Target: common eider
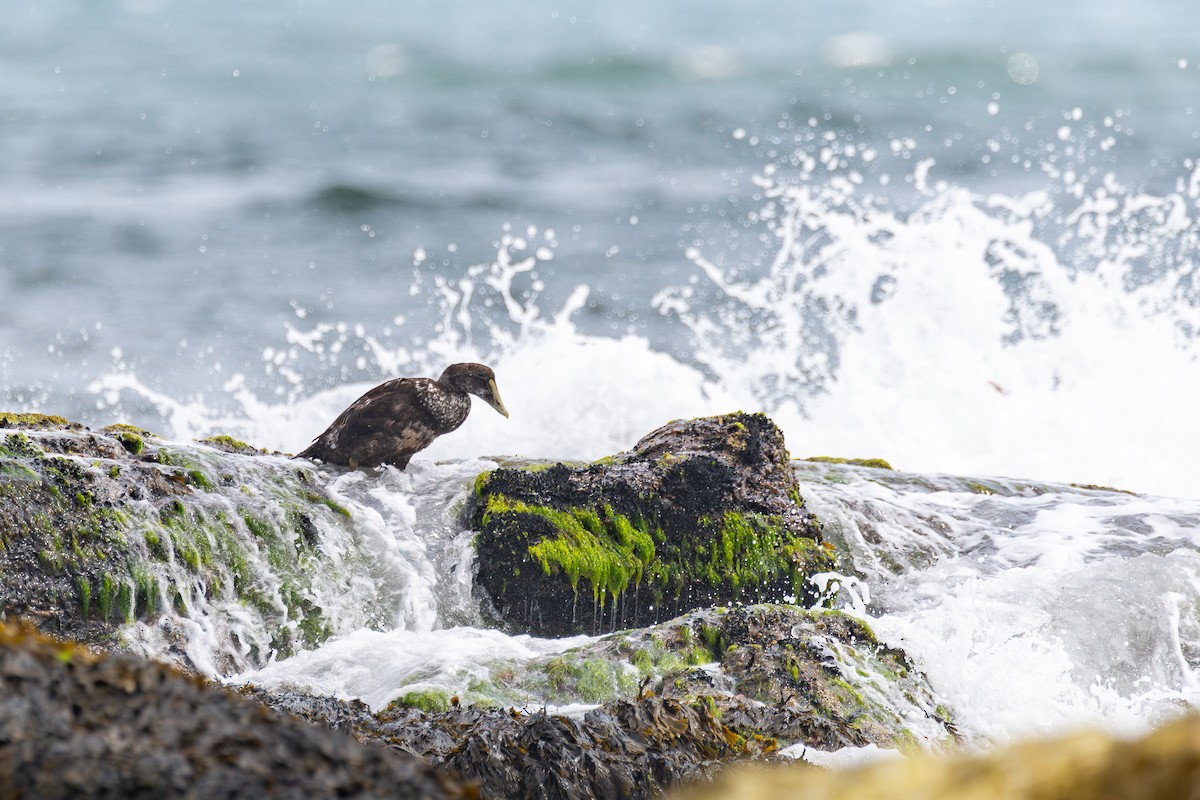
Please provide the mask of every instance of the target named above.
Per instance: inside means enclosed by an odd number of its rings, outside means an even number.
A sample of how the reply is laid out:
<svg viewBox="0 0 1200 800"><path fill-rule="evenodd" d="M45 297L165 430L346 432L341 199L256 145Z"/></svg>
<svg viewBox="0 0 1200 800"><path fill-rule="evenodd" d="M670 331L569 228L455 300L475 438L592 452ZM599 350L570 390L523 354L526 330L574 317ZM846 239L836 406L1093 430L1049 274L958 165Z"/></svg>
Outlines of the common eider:
<svg viewBox="0 0 1200 800"><path fill-rule="evenodd" d="M448 366L437 380L426 378L402 378L391 380L370 390L351 405L306 449L296 456L352 467L369 467L388 464L404 470L414 454L430 445L438 436L457 429L466 419L471 407L470 394L479 397L505 417L509 415L499 395L493 370L478 363L459 363Z"/></svg>

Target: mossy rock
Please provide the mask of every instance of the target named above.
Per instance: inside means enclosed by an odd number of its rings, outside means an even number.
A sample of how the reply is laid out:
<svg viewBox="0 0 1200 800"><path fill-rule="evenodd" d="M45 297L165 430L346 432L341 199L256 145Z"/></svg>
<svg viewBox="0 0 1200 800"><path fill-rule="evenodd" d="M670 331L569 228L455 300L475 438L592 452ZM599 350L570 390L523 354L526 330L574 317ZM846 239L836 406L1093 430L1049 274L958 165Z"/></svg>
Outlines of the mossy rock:
<svg viewBox="0 0 1200 800"><path fill-rule="evenodd" d="M227 435L218 435L199 440L199 443L212 447L223 452L244 455L264 455L267 451Z"/></svg>
<svg viewBox="0 0 1200 800"><path fill-rule="evenodd" d="M952 736L946 709L936 705L924 678L901 652L881 645L865 624L841 612L768 605L722 609L704 609L650 628L614 633L526 663L495 662L467 687L415 687L375 715L360 703L256 689L242 691L307 720L351 731L359 741L377 741L459 770L464 777L479 781L482 797L653 798L670 784L703 778L708 767L772 755L776 748L800 742L827 749L849 744L910 747L917 736L931 749ZM590 711L576 708L570 717L558 716L553 708L576 703L596 704ZM760 701L765 681L774 681L778 692Z"/></svg>
<svg viewBox="0 0 1200 800"><path fill-rule="evenodd" d="M816 601L810 575L834 568L832 549L823 544L817 520L804 508L780 430L765 415L740 413L673 422L647 435L630 451L584 466L553 465L546 469L501 468L477 478L474 516L480 567L477 580L508 628L547 636L597 632L654 623L699 607L731 602Z"/></svg>
<svg viewBox="0 0 1200 800"><path fill-rule="evenodd" d="M497 665L488 679L468 688L502 703L606 703L650 693L694 705L702 702L743 736L759 734L788 745L800 742L824 749L871 744L907 750L918 737L929 747L953 747L956 735L949 710L939 704L927 681L903 651L881 643L866 623L841 611L782 605L756 605L697 610L655 626L611 634L555 655L543 657L518 668Z"/></svg>
<svg viewBox="0 0 1200 800"><path fill-rule="evenodd" d="M71 422L60 416L35 413L0 412L0 428L9 428L33 430L76 430L84 428L81 424Z"/></svg>
<svg viewBox="0 0 1200 800"><path fill-rule="evenodd" d="M338 528L350 524L349 510L332 499L303 469L199 446L164 442L144 429L119 424L95 431L73 423L5 414L3 419L23 427L0 431L0 612L30 619L48 632L107 648L121 645L121 629L132 621L163 623L162 616L191 614L197 603L247 608L261 619L268 633L257 644L238 643L250 666L268 658L272 648L281 658L301 647L314 647L333 633L307 589L318 573L319 521ZM248 483L269 491L242 491Z"/></svg>
<svg viewBox="0 0 1200 800"><path fill-rule="evenodd" d="M914 726L919 729L926 746L952 747L958 736L944 708L940 709L926 680L903 651L883 645L864 621L835 610L768 605L699 611L692 621L693 628L704 636L729 683L725 692L713 690L709 672L693 670L663 683L662 694L681 698L710 697L724 718L788 743L801 742L826 750L871 744L908 751L915 749Z"/></svg>
<svg viewBox="0 0 1200 800"><path fill-rule="evenodd" d="M451 706L451 697L445 690L434 688L427 688L410 691L393 701L388 707L392 709L400 707L416 709L427 712L447 712Z"/></svg>
<svg viewBox="0 0 1200 800"><path fill-rule="evenodd" d="M825 456L814 456L803 459L805 461L817 463L846 464L846 465L867 467L877 469L892 470L894 469L889 462L881 458L852 458Z"/></svg>

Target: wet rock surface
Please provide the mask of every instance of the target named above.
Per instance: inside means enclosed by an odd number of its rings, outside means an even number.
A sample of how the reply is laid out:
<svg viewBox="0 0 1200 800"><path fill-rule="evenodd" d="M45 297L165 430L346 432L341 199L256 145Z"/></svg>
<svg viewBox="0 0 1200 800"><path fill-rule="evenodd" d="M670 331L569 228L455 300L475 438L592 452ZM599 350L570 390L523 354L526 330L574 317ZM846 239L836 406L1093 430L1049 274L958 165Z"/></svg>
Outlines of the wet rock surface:
<svg viewBox="0 0 1200 800"><path fill-rule="evenodd" d="M0 796L40 798L218 798L409 797L454 798L474 797L478 794L445 771L391 749L360 744L348 736L297 721L164 666L125 655L104 656L39 634L30 627L8 622L0 630Z"/></svg>
<svg viewBox="0 0 1200 800"><path fill-rule="evenodd" d="M823 749L864 744L937 747L954 740L949 718L902 652L880 645L866 625L840 612L753 602L817 599L822 586L808 578L835 566L816 519L804 508L779 430L765 416L738 414L668 424L642 439L631 451L590 465L505 468L481 475L464 513L479 527L477 586L507 629L549 635L620 630L572 649L517 663L495 663L454 696L434 687L411 691L377 714L359 703L251 687L241 690L258 705L235 702L224 690L127 655L101 658L9 625L0 639L0 788L48 797L91 792L104 796L430 796L642 798L706 776L731 761L772 759L778 748L800 742ZM248 665L318 644L329 634L319 600L342 593L341 577L329 576L327 552L356 552L355 519L323 490L310 468L223 437L194 444L169 443L126 425L91 431L60 419L0 415L0 597L5 615L29 617L39 628L110 649L128 647L129 630L153 630L153 655L189 666L185 641L163 625L232 615L231 640ZM209 674L235 673L230 664L210 664ZM260 705L292 718L286 726Z"/></svg>
<svg viewBox="0 0 1200 800"><path fill-rule="evenodd" d="M694 636L710 641L720 672L696 668L664 678L661 691L665 697L703 698L717 710L723 722L739 731L754 731L787 744L801 743L823 750L872 744L892 749L939 748L952 744L958 738L947 709L938 705L925 679L903 651L881 644L866 623L840 612L802 609L788 606L760 606L748 608L702 610L680 620L694 631Z"/></svg>
<svg viewBox="0 0 1200 800"><path fill-rule="evenodd" d="M524 694L530 701L518 710L489 701L469 706L467 698L449 698L444 711L429 712L397 703L376 714L361 703L248 687L242 691L274 709L351 733L361 741L382 743L448 768L479 785L484 796L576 797L581 798L650 797L673 785L706 778L717 766L735 761L768 759L781 747L801 742L820 749L869 744L892 748L940 747L953 741L953 726L941 716L927 685L902 652L879 644L865 624L838 612L810 611L784 605L697 611L653 628L624 632L527 666L503 685L476 688L502 700ZM535 701L539 691L567 701L587 702L598 684L606 686L607 698L585 713L564 715ZM911 718L924 718L924 725L913 726Z"/></svg>
<svg viewBox="0 0 1200 800"><path fill-rule="evenodd" d="M289 693L277 694L249 688L244 692L273 708L316 722L350 730L359 741L385 744L405 753L416 755L477 785L482 797L595 798L650 798L675 785L704 776L723 763L765 756L775 749L775 743L756 736L745 738L721 723L708 706L650 696L606 704L577 717L540 709L510 709L463 707L432 713L398 706L373 715L362 705Z"/></svg>
<svg viewBox="0 0 1200 800"><path fill-rule="evenodd" d="M673 422L647 435L630 451L582 467L502 468L480 477L476 486L478 503L472 522L478 532L479 570L477 579L503 624L511 630L553 636L637 627L671 618L691 609L731 602L777 602L789 597L806 603L817 598L808 576L833 567L832 551L822 546L819 524L803 506L780 431L765 415L740 413Z"/></svg>
<svg viewBox="0 0 1200 800"><path fill-rule="evenodd" d="M166 443L147 431L119 424L95 431L57 417L0 413L0 611L30 620L46 632L108 648L120 645L113 633L131 621L156 622L165 609L185 613L199 604L228 602L247 605L275 631L271 642L255 645L249 661L265 659L270 648L281 654L322 640L321 610L310 602L304 590L312 570L318 518L327 526L348 525L346 510L337 506L314 480L311 467L277 458L225 436L192 444ZM280 565L280 575L265 579L251 572L259 561ZM182 649L176 655L180 664L191 665ZM249 487L271 485L270 495Z"/></svg>

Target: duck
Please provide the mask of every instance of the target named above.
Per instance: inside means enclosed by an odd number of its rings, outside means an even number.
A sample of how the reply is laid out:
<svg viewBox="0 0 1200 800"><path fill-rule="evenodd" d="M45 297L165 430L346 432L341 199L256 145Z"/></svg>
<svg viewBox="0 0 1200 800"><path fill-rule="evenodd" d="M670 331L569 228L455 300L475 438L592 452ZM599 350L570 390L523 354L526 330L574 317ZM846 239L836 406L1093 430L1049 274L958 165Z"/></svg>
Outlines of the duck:
<svg viewBox="0 0 1200 800"><path fill-rule="evenodd" d="M457 363L447 366L437 379L402 377L385 382L369 390L348 407L304 450L294 457L359 468L389 465L404 471L413 455L433 443L437 437L455 430L465 422L471 409L471 395L478 397L506 418L510 415L501 399L493 369L480 363Z"/></svg>

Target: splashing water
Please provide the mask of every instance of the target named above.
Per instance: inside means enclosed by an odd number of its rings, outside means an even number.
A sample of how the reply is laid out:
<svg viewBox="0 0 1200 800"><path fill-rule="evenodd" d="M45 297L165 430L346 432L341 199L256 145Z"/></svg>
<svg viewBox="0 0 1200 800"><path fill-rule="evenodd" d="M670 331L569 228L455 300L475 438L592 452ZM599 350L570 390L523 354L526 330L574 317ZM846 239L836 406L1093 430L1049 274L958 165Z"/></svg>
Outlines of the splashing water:
<svg viewBox="0 0 1200 800"><path fill-rule="evenodd" d="M744 389L787 430L792 446L810 452L885 455L913 469L1003 473L1110 484L1194 496L1197 492L1179 457L1200 445L1200 428L1188 408L1200 391L1197 334L1200 329L1200 271L1195 263L1200 170L1195 169L1164 197L1131 191L1106 174L1095 187L1072 171L1053 169L1057 189L1016 196L984 195L928 178L936 162L925 158L906 176L914 188L910 212L879 191L893 172L875 170L875 190L866 188L875 153L826 141L819 158L797 157L798 175L769 168L758 180L765 204L753 217L776 241L766 269L724 268L695 249L688 254L717 294L716 310L699 302L696 285L667 289L654 302L692 331L696 358L729 393Z"/></svg>
<svg viewBox="0 0 1200 800"><path fill-rule="evenodd" d="M168 505L162 525L151 522L155 546L166 554L144 560L154 576L159 613L127 626L121 636L126 647L143 655L181 661L212 677L261 667L328 636L339 637L366 630L423 634L440 627L483 625L478 602L472 595L474 549L471 532L462 529L459 515L476 474L496 467L493 461L469 460L446 465L414 464L404 473L388 467L370 471L313 471L276 457L233 458L199 447L188 450L208 473L226 475L228 482L192 497L199 508L187 524L172 527L173 513ZM310 547L297 548L286 536L293 536L297 503L313 505L305 515ZM308 480L323 483L330 500L328 509L305 495ZM202 565L211 574L207 584L194 573Z"/></svg>
<svg viewBox="0 0 1200 800"><path fill-rule="evenodd" d="M838 600L847 612L862 617L887 644L904 648L929 680L939 702L948 707L966 744L977 747L1089 725L1132 736L1200 703L1200 628L1194 621L1200 602L1200 506L1197 502L1040 483L916 474L850 466L795 462L805 501L824 522L825 537L837 548L843 574L819 576L842 587ZM370 508L386 509L387 528L395 534L395 577L386 581L395 611L394 627L346 628L321 647L234 677L260 684L363 699L377 709L407 692L434 689L455 695L493 674L593 641L587 637L545 640L484 630L470 595L470 537L455 528L455 492L435 490L436 482L460 484L465 473L458 465L416 465L413 479L387 469L377 477L351 472L332 479L371 529ZM861 691L887 691L867 676Z"/></svg>
<svg viewBox="0 0 1200 800"><path fill-rule="evenodd" d="M1200 395L1200 371L1196 370L1200 299L1195 263L1200 169L1191 163L1172 192L1156 195L1124 187L1086 161L1104 142L1105 129L1074 123L1080 132L1040 160L1050 188L1012 195L977 193L936 177L937 164L909 140L883 153L828 132L808 131L791 159L766 165L756 182L763 202L746 220L769 245L765 258L728 265L725 254L694 247L685 253L697 270L685 284L663 286L649 301L661 319L674 324L669 342L633 327L619 338L584 332L595 302L588 284L558 285L569 271L554 261L558 238L551 230L504 231L492 262L469 265L457 279L425 268L432 258L420 251L411 283L398 291L427 299L430 306L375 332L358 323L291 324L284 345L264 350L264 372L280 381L273 399L255 393L245 375L234 375L223 389L238 407L203 398L183 402L148 388L130 368L120 368L91 385L101 406L120 414L126 401L155 407L179 438L226 432L278 449L298 451L342 408L379 379L400 374L434 374L451 361L481 360L496 367L513 419L503 422L474 415L463 432L434 444L431 459L505 453L589 459L628 447L643 433L672 418L743 409L764 410L776 419L799 454L882 455L910 469L1021 475L1194 496L1199 491L1181 468L1180 455L1200 448L1200 429L1190 399ZM311 379L332 369L351 381L337 388L312 394ZM549 295L560 299L552 313L542 307Z"/></svg>
<svg viewBox="0 0 1200 800"><path fill-rule="evenodd" d="M315 364L336 363L350 356L358 368L393 374L438 374L445 363L476 360L494 365L507 406L521 410L507 420L488 414L473 414L461 430L438 440L421 456L434 459L508 453L534 457L596 458L630 446L640 436L668 420L735 406L738 401L706 382L702 373L653 349L645 338L630 334L617 339L583 334L571 320L587 303L588 287L576 286L559 310L548 317L537 304L543 284L535 269L552 258L553 234L547 231L544 244L518 260L514 255L530 248L525 238L505 234L495 261L470 266L459 282L417 272L409 292L424 292L437 299L436 338L415 338L412 346L398 346L360 326L323 324L308 330L288 327L288 347L264 353L267 371L283 376L289 385L283 402L265 401L248 388L245 376L235 375L224 387L240 405L230 414L204 398L184 402L147 387L131 369L121 368L90 386L108 409L121 414L127 398L152 404L168 423L175 438L197 438L218 430L273 448L297 452L346 406L377 381L348 384L307 398L303 377Z"/></svg>
<svg viewBox="0 0 1200 800"><path fill-rule="evenodd" d="M737 260L708 244L686 251L695 272L679 285L660 285L648 302L673 328L669 342L637 326L616 337L588 332L595 292L588 284L557 285L570 272L555 259L556 237L546 230L505 231L492 261L468 266L457 280L418 269L401 290L431 299L420 325L416 314L377 331L355 323L292 324L284 345L264 352L265 370L283 381L274 397L263 398L243 376L228 382L237 409L156 394L125 368L96 382L100 404L119 413L123 403L150 403L182 438L225 432L293 452L381 375L436 373L446 361L483 360L495 366L512 419L481 412L425 452L423 459L476 457L483 454L591 458L615 452L670 418L744 409L766 411L780 423L795 454L880 455L909 470L1014 475L1198 497L1186 458L1200 447L1200 427L1190 406L1200 390L1196 359L1200 316L1195 263L1200 171L1190 162L1171 192L1126 187L1088 161L1110 135L1076 121L1057 150L1037 159L1047 185L1033 191L981 193L959 185L909 141L883 152L817 130L805 135L793 158L766 166L757 180L761 205L745 222L764 238L764 257ZM1200 599L1195 503L990 479L972 481L898 474L883 479L846 467L838 481L800 481L851 566L841 596L890 643L909 650L947 700L969 742L988 743L1092 722L1132 733L1195 703L1200 632L1191 621ZM500 659L520 661L551 650L477 631L464 584L455 601L419 588L455 558L398 572L394 631L352 632L311 654L270 667L270 680L380 702L423 684L455 686L488 666L434 656L467 641ZM361 508L413 515L410 488L372 496L364 482ZM396 657L379 682L367 681L355 661L376 665L375 652L414 653L414 661ZM333 370L348 382L336 389L313 393L312 376Z"/></svg>
<svg viewBox="0 0 1200 800"><path fill-rule="evenodd" d="M882 638L911 652L955 713L956 725L969 742L984 743L1052 733L1084 725L1100 725L1130 736L1200 703L1200 631L1193 619L1200 600L1200 509L1195 501L1129 495L1043 484L895 474L874 470L814 464L797 466L806 501L826 523L825 532L870 591L870 607L859 607Z"/></svg>

